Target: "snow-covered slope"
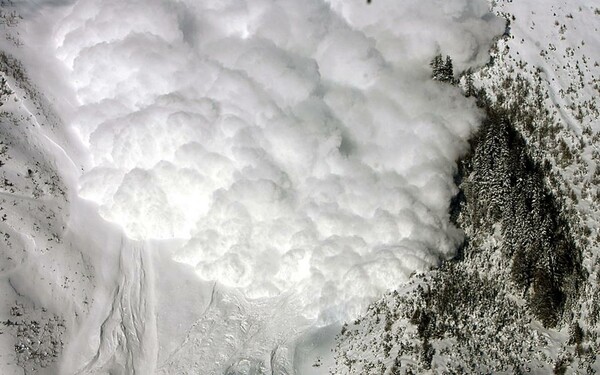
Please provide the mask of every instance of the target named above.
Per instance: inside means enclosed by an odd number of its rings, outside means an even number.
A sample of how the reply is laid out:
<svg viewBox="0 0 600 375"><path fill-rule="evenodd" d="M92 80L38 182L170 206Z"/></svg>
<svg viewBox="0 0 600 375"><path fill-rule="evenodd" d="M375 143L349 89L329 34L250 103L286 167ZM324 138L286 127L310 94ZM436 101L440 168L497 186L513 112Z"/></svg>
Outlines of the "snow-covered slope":
<svg viewBox="0 0 600 375"><path fill-rule="evenodd" d="M112 267L110 250L117 251L122 245L113 239L120 234L118 230L103 223L90 205L77 198L72 189L80 169L70 157L74 155L67 133L62 131L62 125L52 114L52 110L31 84L19 62L3 52L1 60L3 76L2 135L2 276L1 281L2 303L2 373L64 373L58 366L63 358L66 342L74 342L75 332L81 332L91 315L100 314L98 305L111 306L111 300L98 300L106 291L100 285L111 288L112 276L104 274ZM94 335L86 334L84 341L87 345ZM103 248L104 260L98 258Z"/></svg>
<svg viewBox="0 0 600 375"><path fill-rule="evenodd" d="M3 89L2 122L2 185L1 200L2 221L1 225L2 237L1 291L2 295L2 332L1 339L2 373L22 373L21 367L29 371L52 365L61 354L66 333L67 319L72 319L74 311L85 311L88 305L91 281L86 258L66 241L64 235L70 218L69 201L70 195L63 178L73 172L74 167L63 151L64 141L59 132L55 132L56 122L44 113L43 104L27 82L22 67L16 60L2 53Z"/></svg>
<svg viewBox="0 0 600 375"><path fill-rule="evenodd" d="M459 258L438 270L417 276L407 287L390 294L370 307L364 317L345 327L338 341L335 373L487 373L596 373L600 366L595 354L598 350L598 211L598 102L600 10L591 2L553 1L496 1L493 9L508 20L507 32L495 47L492 62L482 69L464 76L460 82L467 95L474 95L489 115L480 133L473 141L473 153L461 163L458 179L462 192L456 200L456 221L466 231L467 239ZM522 201L530 211L519 211Z"/></svg>

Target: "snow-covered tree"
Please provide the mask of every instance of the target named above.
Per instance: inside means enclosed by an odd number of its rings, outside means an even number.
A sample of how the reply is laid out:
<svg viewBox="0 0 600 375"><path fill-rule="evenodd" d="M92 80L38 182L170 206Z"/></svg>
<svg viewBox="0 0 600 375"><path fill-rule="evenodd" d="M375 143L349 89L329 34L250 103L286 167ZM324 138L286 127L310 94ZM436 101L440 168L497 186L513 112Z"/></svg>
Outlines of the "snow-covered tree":
<svg viewBox="0 0 600 375"><path fill-rule="evenodd" d="M432 60L430 64L432 68L432 79L438 81L455 84L454 74L453 69L453 64L452 60L450 56L448 56L444 59L442 55L438 53Z"/></svg>

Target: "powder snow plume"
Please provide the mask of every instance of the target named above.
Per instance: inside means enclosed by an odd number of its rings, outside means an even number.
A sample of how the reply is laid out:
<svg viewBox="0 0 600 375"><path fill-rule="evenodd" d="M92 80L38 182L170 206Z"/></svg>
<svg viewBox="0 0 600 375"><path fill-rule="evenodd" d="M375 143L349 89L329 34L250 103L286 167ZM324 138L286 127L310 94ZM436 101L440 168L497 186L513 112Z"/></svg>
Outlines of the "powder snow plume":
<svg viewBox="0 0 600 375"><path fill-rule="evenodd" d="M285 297L296 302L290 313L319 325L341 322L357 315L377 296L405 281L413 271L431 267L453 255L463 236L449 223L448 204L457 190L452 179L457 158L468 149L467 140L476 128L482 114L452 86L431 81L429 62L438 52L452 56L457 71L485 64L492 39L504 30L504 22L491 15L485 0L376 0L368 5L364 1L320 0L178 0L81 0L65 3L54 1L30 6L28 19L30 44L43 45L44 65L52 73L38 79L42 87L56 97L59 88L66 94L57 107L89 152L79 184L79 196L97 203L102 217L121 226L130 239L143 241L176 240L171 257L194 268L197 277L236 291L249 300L269 301L274 305Z"/></svg>
<svg viewBox="0 0 600 375"><path fill-rule="evenodd" d="M431 266L453 254L462 236L448 221L448 203L456 190L452 178L456 158L467 149L467 141L480 119L473 103L461 97L457 90L429 81L428 62L437 52L452 55L459 69L485 63L491 39L502 30L503 23L489 14L485 1L378 1L369 6L360 2L334 1L101 1L82 0L68 6L53 26L54 55L65 66L77 100L70 122L90 151L89 165L80 180L80 195L99 204L102 217L121 225L132 239L184 239L186 244L175 252L176 259L194 266L199 277L241 289L248 298L273 297L292 290L304 297L303 316L339 320L360 312L373 297L405 280L412 271Z"/></svg>

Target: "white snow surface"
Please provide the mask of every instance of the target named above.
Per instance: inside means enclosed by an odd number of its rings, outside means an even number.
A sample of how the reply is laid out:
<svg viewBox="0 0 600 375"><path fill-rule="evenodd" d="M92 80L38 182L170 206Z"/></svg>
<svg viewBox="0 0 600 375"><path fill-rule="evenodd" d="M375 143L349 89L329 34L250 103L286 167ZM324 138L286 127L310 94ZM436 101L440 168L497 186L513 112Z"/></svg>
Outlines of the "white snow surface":
<svg viewBox="0 0 600 375"><path fill-rule="evenodd" d="M61 373L247 373L305 373L310 367L303 354L327 355L329 338L314 331L323 326L330 336L337 325L360 314L371 300L406 281L412 272L434 266L453 254L463 235L449 223L448 204L456 189L452 179L456 160L465 150L482 114L452 86L430 81L429 61L437 53L452 55L458 71L486 63L491 40L504 30L504 21L490 15L486 0L373 1L371 5L361 2L308 0L190 1L81 0L73 2L43 2L27 9L21 55L35 82L50 99L69 131L75 131L83 146L64 150L84 172L69 166L64 179L78 195L70 204L69 232L76 234L78 245L93 244L87 251L98 275L92 309L72 323ZM121 228L104 223L81 198L95 202L100 216Z"/></svg>

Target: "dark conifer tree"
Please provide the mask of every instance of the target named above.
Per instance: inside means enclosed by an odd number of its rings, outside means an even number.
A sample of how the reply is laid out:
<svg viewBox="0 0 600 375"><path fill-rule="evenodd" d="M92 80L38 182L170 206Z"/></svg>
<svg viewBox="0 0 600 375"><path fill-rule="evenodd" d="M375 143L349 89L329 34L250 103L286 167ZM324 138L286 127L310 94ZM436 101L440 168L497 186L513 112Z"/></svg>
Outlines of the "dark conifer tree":
<svg viewBox="0 0 600 375"><path fill-rule="evenodd" d="M448 56L444 59L441 54L437 54L432 60L430 64L432 68L432 79L437 81L455 84L452 59Z"/></svg>

